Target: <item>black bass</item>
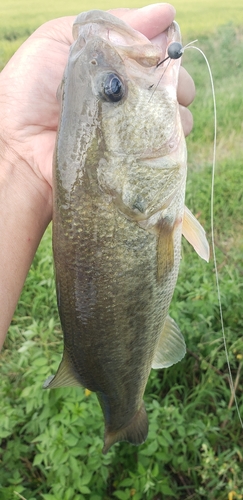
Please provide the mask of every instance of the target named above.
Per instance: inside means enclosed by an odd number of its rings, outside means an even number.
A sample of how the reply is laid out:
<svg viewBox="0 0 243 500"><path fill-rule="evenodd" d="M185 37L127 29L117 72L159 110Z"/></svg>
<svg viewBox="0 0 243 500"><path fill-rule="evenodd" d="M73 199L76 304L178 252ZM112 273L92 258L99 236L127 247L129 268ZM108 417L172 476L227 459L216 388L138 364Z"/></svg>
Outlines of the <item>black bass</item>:
<svg viewBox="0 0 243 500"><path fill-rule="evenodd" d="M101 11L90 11L79 15L74 24L73 32L75 41L71 49L60 92L62 105L54 163L54 196L53 241L58 307L64 335L64 354L56 375L46 380L45 387L81 385L97 393L105 421L104 454L114 442L125 441L135 444L144 443L148 432L148 422L143 397L151 368L165 368L181 360L186 352L185 342L177 325L167 314L176 283L181 255L181 237L182 231L203 258L208 259L208 247L204 231L184 204L186 177L186 148L176 95L180 60L172 60L167 68L157 65L166 54L167 46L174 41L180 41L179 26L174 22L164 35L162 47L152 45L148 39L112 15Z"/></svg>

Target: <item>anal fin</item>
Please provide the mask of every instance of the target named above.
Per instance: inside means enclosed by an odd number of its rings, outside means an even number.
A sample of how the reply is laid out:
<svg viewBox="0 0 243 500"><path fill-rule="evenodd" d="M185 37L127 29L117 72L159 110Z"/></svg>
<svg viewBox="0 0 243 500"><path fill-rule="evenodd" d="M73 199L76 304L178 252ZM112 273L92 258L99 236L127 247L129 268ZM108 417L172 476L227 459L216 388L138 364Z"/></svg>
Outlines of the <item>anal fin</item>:
<svg viewBox="0 0 243 500"><path fill-rule="evenodd" d="M58 368L56 375L52 376L49 376L43 385L43 388L55 388L73 386L81 386L81 383L79 382L72 369L67 355L65 351L64 352L63 357L61 362Z"/></svg>
<svg viewBox="0 0 243 500"><path fill-rule="evenodd" d="M163 329L161 333L154 358L152 364L152 368L157 369L166 368L180 361L185 355L186 351L186 347L184 338L177 325L173 319L169 316L167 316Z"/></svg>

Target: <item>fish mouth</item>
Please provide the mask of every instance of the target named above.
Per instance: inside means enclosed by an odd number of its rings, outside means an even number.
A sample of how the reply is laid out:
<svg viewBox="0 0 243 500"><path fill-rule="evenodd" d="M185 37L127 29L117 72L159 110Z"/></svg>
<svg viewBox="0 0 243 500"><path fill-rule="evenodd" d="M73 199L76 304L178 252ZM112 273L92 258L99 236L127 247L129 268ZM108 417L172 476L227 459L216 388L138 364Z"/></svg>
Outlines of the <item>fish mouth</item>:
<svg viewBox="0 0 243 500"><path fill-rule="evenodd" d="M181 38L180 29L178 23L174 21L164 32L154 38L150 41L147 37L132 28L120 19L108 12L97 10L93 10L79 14L73 24L73 36L75 41L81 36L84 45L90 38L99 37L113 45L121 55L136 60L142 66L156 68L159 63L168 56L168 46L173 42L181 42ZM171 60L171 66L180 66L180 60ZM160 70L163 70L163 65L161 65Z"/></svg>

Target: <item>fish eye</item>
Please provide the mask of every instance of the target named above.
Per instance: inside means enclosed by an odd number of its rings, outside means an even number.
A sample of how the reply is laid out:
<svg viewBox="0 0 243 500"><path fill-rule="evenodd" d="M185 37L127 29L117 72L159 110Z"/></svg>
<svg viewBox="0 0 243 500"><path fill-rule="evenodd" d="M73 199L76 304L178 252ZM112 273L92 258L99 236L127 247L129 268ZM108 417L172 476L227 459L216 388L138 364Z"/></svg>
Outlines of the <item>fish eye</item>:
<svg viewBox="0 0 243 500"><path fill-rule="evenodd" d="M120 101L123 97L125 93L124 85L119 76L113 73L108 73L110 74L107 74L103 82L103 92L106 99L107 100L111 102L116 102Z"/></svg>

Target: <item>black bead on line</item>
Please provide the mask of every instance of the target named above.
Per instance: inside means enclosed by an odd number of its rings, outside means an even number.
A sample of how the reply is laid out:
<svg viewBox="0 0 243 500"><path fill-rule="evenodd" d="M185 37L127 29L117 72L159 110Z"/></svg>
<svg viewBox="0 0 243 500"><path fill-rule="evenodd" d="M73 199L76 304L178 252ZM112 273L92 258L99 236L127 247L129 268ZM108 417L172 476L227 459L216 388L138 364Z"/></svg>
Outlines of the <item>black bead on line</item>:
<svg viewBox="0 0 243 500"><path fill-rule="evenodd" d="M183 47L181 43L177 42L172 42L169 46L167 50L168 54L168 57L167 57L163 60L157 64L157 68L158 67L167 60L170 59L177 59L181 57L183 53Z"/></svg>

